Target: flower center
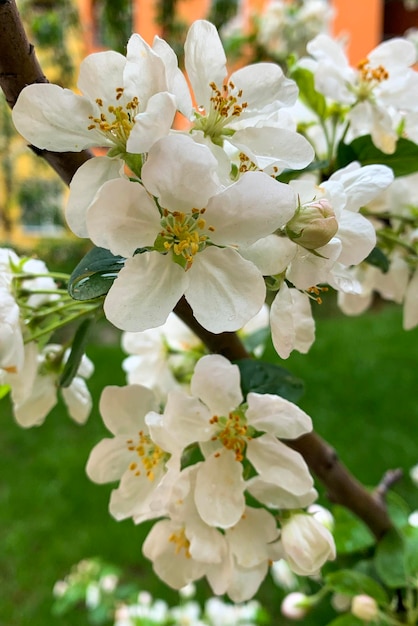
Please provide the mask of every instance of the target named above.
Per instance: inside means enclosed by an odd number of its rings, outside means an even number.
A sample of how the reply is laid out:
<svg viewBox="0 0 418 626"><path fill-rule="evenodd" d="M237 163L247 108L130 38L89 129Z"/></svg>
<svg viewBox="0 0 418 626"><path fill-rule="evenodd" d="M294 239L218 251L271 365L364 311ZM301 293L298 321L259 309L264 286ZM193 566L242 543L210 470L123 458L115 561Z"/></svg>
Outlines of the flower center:
<svg viewBox="0 0 418 626"><path fill-rule="evenodd" d="M107 141L113 143L120 151L125 151L128 137L134 124L134 120L139 111L139 99L135 96L133 99L123 105L113 106L115 105L109 105L106 110L102 99L97 97L96 102L100 110L100 117L89 116L91 122L87 130L97 129L105 136ZM123 97L123 88L119 86L116 90L116 101Z"/></svg>
<svg viewBox="0 0 418 626"><path fill-rule="evenodd" d="M187 271L192 265L195 255L206 247L209 237L204 231L213 231L214 227L206 227L206 221L202 216L206 209L192 209L191 215L178 211L170 212L164 209L161 221L162 228L154 244L154 248L163 253L172 252L174 261L180 265Z"/></svg>
<svg viewBox="0 0 418 626"><path fill-rule="evenodd" d="M228 83L224 83L220 89L215 82L210 83L212 94L210 100L211 104L208 113L202 107L195 114L194 130L202 130L205 136L209 136L215 144L222 146L224 137L231 136L235 130L227 128L228 124L232 122L242 114L248 103L242 100L242 90L237 90L233 82L229 81Z"/></svg>
<svg viewBox="0 0 418 626"><path fill-rule="evenodd" d="M175 555L179 554L184 549L184 554L186 558L192 558L189 550L190 544L189 540L186 538L185 534L184 529L177 532L173 532L169 537L169 542L175 543Z"/></svg>
<svg viewBox="0 0 418 626"><path fill-rule="evenodd" d="M357 92L359 100L364 100L368 98L375 87L382 82L389 78L389 73L381 64L376 67L371 67L369 59L367 58L361 61L357 66L359 74L359 82Z"/></svg>
<svg viewBox="0 0 418 626"><path fill-rule="evenodd" d="M169 455L152 441L151 438L142 431L139 431L138 436L138 441L135 443L133 439L126 440L128 450L136 453L140 460L140 462L133 461L129 466L129 469L137 476L141 475L141 471L145 471L147 478L152 482L155 478L155 468L165 463L169 459Z"/></svg>
<svg viewBox="0 0 418 626"><path fill-rule="evenodd" d="M244 412L239 409L229 413L228 417L223 417L213 416L210 420L210 424L216 424L219 428L218 432L210 439L213 441L219 441L228 450L232 450L235 454L236 461L243 461L245 450L247 443L252 437L252 429L248 426Z"/></svg>

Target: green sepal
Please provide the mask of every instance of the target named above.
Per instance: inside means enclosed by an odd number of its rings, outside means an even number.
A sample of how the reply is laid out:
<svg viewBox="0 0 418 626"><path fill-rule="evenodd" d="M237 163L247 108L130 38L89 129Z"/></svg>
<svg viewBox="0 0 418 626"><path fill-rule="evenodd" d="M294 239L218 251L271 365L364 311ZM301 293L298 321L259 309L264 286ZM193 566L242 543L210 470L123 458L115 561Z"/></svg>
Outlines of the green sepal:
<svg viewBox="0 0 418 626"><path fill-rule="evenodd" d="M76 375L78 370L88 342L89 331L95 318L93 316L84 320L78 327L73 340L70 355L66 362L62 373L58 383L59 387L68 387L71 383Z"/></svg>
<svg viewBox="0 0 418 626"><path fill-rule="evenodd" d="M240 370L241 378L241 388L245 399L249 392L254 392L262 394L272 394L280 396L290 401L295 402L300 399L304 390L304 386L302 381L292 375L289 371L274 364L254 359L243 359L236 362Z"/></svg>
<svg viewBox="0 0 418 626"><path fill-rule="evenodd" d="M123 268L125 261L124 257L113 255L109 250L99 247L95 247L86 254L73 271L70 277L68 287L68 292L73 299L80 301L91 300L107 294L119 272Z"/></svg>

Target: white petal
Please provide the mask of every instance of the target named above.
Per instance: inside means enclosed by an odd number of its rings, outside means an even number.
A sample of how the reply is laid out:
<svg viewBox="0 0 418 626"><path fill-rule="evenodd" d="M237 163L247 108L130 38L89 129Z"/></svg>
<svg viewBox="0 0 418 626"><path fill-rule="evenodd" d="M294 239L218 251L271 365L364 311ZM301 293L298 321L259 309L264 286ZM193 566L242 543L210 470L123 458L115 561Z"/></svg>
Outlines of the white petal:
<svg viewBox="0 0 418 626"><path fill-rule="evenodd" d="M145 112L138 114L135 118L135 124L129 136L126 146L127 151L133 153L143 153L148 152L153 144L159 139L167 135L172 125L176 110L175 97L166 92L160 92L151 97L148 102Z"/></svg>
<svg viewBox="0 0 418 626"><path fill-rule="evenodd" d="M104 146L108 143L102 134L95 130L88 130L90 115L97 116L97 106L92 104L87 98L75 94L71 91L52 84L33 84L27 86L20 94L12 112L13 121L18 131L28 141L39 148L57 151L78 151L93 146Z"/></svg>
<svg viewBox="0 0 418 626"><path fill-rule="evenodd" d="M71 181L70 186L70 192L66 208L65 216L69 227L77 236L87 238L88 234L86 224L86 216L87 210L93 200L96 193L105 182L112 179L119 178L123 175L124 163L121 159L104 157L94 157L86 162L78 168Z"/></svg>
<svg viewBox="0 0 418 626"><path fill-rule="evenodd" d="M209 107L211 92L210 83L214 82L219 89L222 85L226 74L226 56L220 38L216 29L211 23L203 20L197 20L191 26L188 32L184 46L185 54L185 66L188 77L192 85L197 106Z"/></svg>
<svg viewBox="0 0 418 626"><path fill-rule="evenodd" d="M135 433L144 428L145 423L144 418L147 413L157 408L157 402L154 394L150 389L137 385L129 385L124 387L112 386L108 386L103 389L100 399L99 406L100 412L105 425L112 434L120 436L130 436Z"/></svg>
<svg viewBox="0 0 418 626"><path fill-rule="evenodd" d="M208 355L200 359L196 365L195 369L191 382L191 390L192 394L200 398L209 408L211 412L211 416L215 415L220 416L228 416L229 412L237 408L242 403L243 398L240 386L240 372L238 366L231 363L224 357L220 355Z"/></svg>
<svg viewBox="0 0 418 626"><path fill-rule="evenodd" d="M139 99L141 110L144 110L149 99L156 93L167 90L167 84L165 68L163 61L152 49L139 34L135 33L129 39L127 48L126 63L123 76L125 90L124 94L130 99L136 96Z"/></svg>
<svg viewBox="0 0 418 626"><path fill-rule="evenodd" d="M80 91L93 102L100 98L106 106L119 104L116 98L117 96L116 88L123 87L123 71L126 61L125 57L121 54L114 51L104 51L88 55L82 62L80 66L80 71L77 85Z"/></svg>
<svg viewBox="0 0 418 626"><path fill-rule="evenodd" d="M147 423L153 440L157 442L159 446L168 451L173 452L179 449L184 449L189 445L196 442L207 441L213 435L213 428L210 423L211 416L205 406L196 398L187 395L182 391L177 389L172 391L168 394L167 402L164 413L163 420L158 420L156 414L150 414L147 419Z"/></svg>
<svg viewBox="0 0 418 626"><path fill-rule="evenodd" d="M310 143L302 136L292 131L280 128L270 127L262 127L246 128L238 131L229 139L232 144L245 154L259 167L263 169L269 166L274 165L281 169L285 168L300 169L304 168L313 160L314 152Z"/></svg>
<svg viewBox="0 0 418 626"><path fill-rule="evenodd" d="M192 138L185 135L177 134L162 138L152 146L147 160L142 169L142 179L146 188L158 198L161 206L172 211L189 211L193 208L205 208L210 197L218 191L218 185L215 179L217 161L207 146L194 142Z"/></svg>
<svg viewBox="0 0 418 626"><path fill-rule="evenodd" d="M238 603L244 602L254 597L267 574L268 570L268 562L266 561L251 568L245 568L235 565L232 580L226 592L233 602Z"/></svg>
<svg viewBox="0 0 418 626"><path fill-rule="evenodd" d="M119 480L127 469L131 460L131 455L127 449L127 442L124 436L119 436L111 439L103 439L91 450L86 467L86 471L89 478L95 483L102 484Z"/></svg>
<svg viewBox="0 0 418 626"><path fill-rule="evenodd" d="M92 407L92 398L87 386L83 378L76 376L68 388L62 388L61 392L68 410L69 414L73 420L80 424L84 424L89 417Z"/></svg>
<svg viewBox="0 0 418 626"><path fill-rule="evenodd" d="M100 188L88 210L86 220L88 235L96 245L108 249L115 255L132 256L137 248L152 246L160 228L160 218L158 210L155 204L143 187L139 184L125 179L114 179L107 182Z"/></svg>
<svg viewBox="0 0 418 626"><path fill-rule="evenodd" d="M165 66L168 89L175 96L178 110L188 119L192 116L192 102L189 88L183 72L179 69L177 56L174 51L166 41L157 36L154 39L152 48L160 57L163 61Z"/></svg>
<svg viewBox="0 0 418 626"><path fill-rule="evenodd" d="M247 482L247 491L261 503L270 508L279 509L291 509L304 508L310 505L317 499L318 495L317 491L313 488L300 495L297 495L284 489L275 483L268 482L264 481L258 477L254 477Z"/></svg>
<svg viewBox="0 0 418 626"><path fill-rule="evenodd" d="M274 107L291 106L295 103L298 93L298 89L296 83L292 80L285 77L281 68L277 64L260 62L255 64L248 65L235 71L230 77L231 82L235 85L236 89L243 92L242 99L249 104L247 108L250 111L255 110L259 111L274 104Z"/></svg>
<svg viewBox="0 0 418 626"><path fill-rule="evenodd" d="M341 252L338 258L339 263L349 266L358 264L366 258L373 249L376 243L376 233L374 227L370 221L359 213L355 213L345 210L339 220L337 236L341 241L343 245Z"/></svg>
<svg viewBox="0 0 418 626"><path fill-rule="evenodd" d="M106 297L104 304L104 311L107 319L119 329L136 332L162 325L183 294L188 284L188 278L186 272L178 265L174 263L168 255L162 255L157 252L145 252L127 260Z"/></svg>
<svg viewBox="0 0 418 626"><path fill-rule="evenodd" d="M246 247L240 247L239 253L248 260L254 263L264 276L279 274L285 271L287 267L296 254L298 246L293 242L285 237L280 237L276 235L270 235L259 240L250 246Z"/></svg>
<svg viewBox="0 0 418 626"><path fill-rule="evenodd" d="M250 245L259 239L268 235L285 225L293 216L297 203L296 195L290 187L261 172L247 172L234 184L210 199L205 216L208 226L215 228L210 239L218 245Z"/></svg>
<svg viewBox="0 0 418 626"><path fill-rule="evenodd" d="M261 394L250 392L247 397L248 407L246 414L249 423L259 431L263 431L283 439L295 439L312 430L312 420L303 410L293 403L277 395L265 394Z"/></svg>
<svg viewBox="0 0 418 626"><path fill-rule="evenodd" d="M302 495L310 491L313 485L313 481L306 464L302 456L272 436L265 434L260 437L248 441L247 448L247 457L255 468L263 481L274 483L295 495Z"/></svg>
<svg viewBox="0 0 418 626"><path fill-rule="evenodd" d="M310 301L307 295L295 289L289 289L285 283L283 283L271 306L270 313L270 319L272 340L276 351L282 359L286 359L290 354L295 349L304 354L308 352L315 339L315 323L311 311Z"/></svg>
<svg viewBox="0 0 418 626"><path fill-rule="evenodd" d="M357 212L359 208L366 205L380 194L392 183L394 178L392 170L388 167L377 164L369 165L359 168L352 165L335 172L329 179L330 182L337 181L343 185L347 196L346 210ZM326 182L322 185L326 189L330 183Z"/></svg>
<svg viewBox="0 0 418 626"><path fill-rule="evenodd" d="M224 449L220 454L216 453L204 461L198 471L196 476L195 501L197 509L204 522L212 526L227 528L236 524L243 514L245 507L245 500L244 493L245 483L242 477L242 466L240 462L236 461L234 452Z"/></svg>
<svg viewBox="0 0 418 626"><path fill-rule="evenodd" d="M14 415L19 425L25 428L34 426L38 426L42 424L49 413L55 405L57 401L57 390L53 376L37 376L30 395L26 400L21 403L14 403ZM12 399L13 397L13 388L12 390Z"/></svg>
<svg viewBox="0 0 418 626"><path fill-rule="evenodd" d="M272 514L264 509L258 509L246 507L244 516L242 518L234 528L226 531L226 535L232 552L236 558L239 565L245 568L250 568L269 560L269 554L268 544L274 541L278 538L278 531L276 521Z"/></svg>
<svg viewBox="0 0 418 626"><path fill-rule="evenodd" d="M201 325L210 331L215 333L238 330L259 312L264 302L265 294L265 285L261 273L251 262L245 260L234 249L222 249L214 247L209 247L196 256L190 271L190 285L185 291L186 298L193 310L194 315Z"/></svg>

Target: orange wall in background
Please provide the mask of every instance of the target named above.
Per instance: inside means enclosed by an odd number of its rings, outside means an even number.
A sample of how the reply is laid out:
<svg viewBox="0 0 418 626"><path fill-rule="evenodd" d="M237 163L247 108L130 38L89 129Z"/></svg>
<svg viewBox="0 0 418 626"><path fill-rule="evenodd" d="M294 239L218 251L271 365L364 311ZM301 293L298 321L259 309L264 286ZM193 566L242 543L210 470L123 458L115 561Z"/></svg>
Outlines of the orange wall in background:
<svg viewBox="0 0 418 626"><path fill-rule="evenodd" d="M333 4L336 14L334 20L333 34L337 36L347 36L348 40L348 52L350 60L353 64L356 64L367 56L367 54L382 40L383 24L383 0L333 0Z"/></svg>
<svg viewBox="0 0 418 626"><path fill-rule="evenodd" d="M355 64L367 56L368 52L374 48L382 39L383 25L383 0L331 0L335 10L333 34L339 36L344 36L348 41L348 51L351 62ZM156 0L132 0L134 8L134 31L140 33L147 42L151 44L156 34L161 34L161 30L156 21ZM178 0L178 15L187 23L207 16L210 5L210 0ZM86 33L87 48L91 51L92 39L92 0L77 0L79 6L81 19ZM259 12L268 0L242 0L241 5L244 17L248 19L252 12Z"/></svg>

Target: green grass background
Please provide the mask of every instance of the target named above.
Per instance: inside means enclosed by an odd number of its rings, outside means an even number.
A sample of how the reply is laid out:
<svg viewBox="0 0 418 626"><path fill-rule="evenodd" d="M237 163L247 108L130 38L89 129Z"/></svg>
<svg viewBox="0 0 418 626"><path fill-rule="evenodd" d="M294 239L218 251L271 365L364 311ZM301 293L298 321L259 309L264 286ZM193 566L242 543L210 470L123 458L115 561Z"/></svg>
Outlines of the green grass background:
<svg viewBox="0 0 418 626"><path fill-rule="evenodd" d="M96 364L96 371L89 385L95 399L94 411L85 427L79 427L68 418L60 405L49 416L43 426L29 430L20 429L14 422L7 397L0 401L1 438L0 443L0 626L82 626L88 623L84 613L74 613L60 618L51 616L52 590L55 581L65 576L73 564L86 557L99 556L128 570L131 576L154 595L175 601L177 595L161 585L141 556L141 542L148 528L136 527L129 521L116 522L109 515L107 509L111 486L97 486L88 481L84 468L90 450L106 433L97 411L97 398L105 384L124 384L124 376L120 366L123 356L118 346L101 343L98 335L88 352ZM418 385L417 374L418 328L407 333L402 330L400 309L388 305L381 310L354 319L337 315L317 320L317 340L308 355L293 354L283 365L305 381L305 393L299 404L312 416L317 431L334 445L341 458L361 481L369 485L377 484L387 468L402 467L407 475L393 490L408 500L412 508L418 508L418 490L407 477L410 467L418 462ZM276 624L284 624L271 584L265 583L259 597L268 602Z"/></svg>

